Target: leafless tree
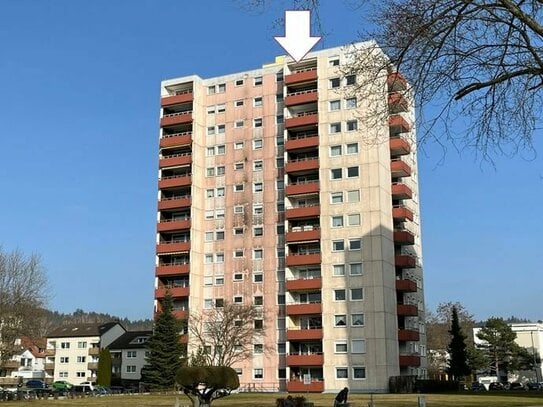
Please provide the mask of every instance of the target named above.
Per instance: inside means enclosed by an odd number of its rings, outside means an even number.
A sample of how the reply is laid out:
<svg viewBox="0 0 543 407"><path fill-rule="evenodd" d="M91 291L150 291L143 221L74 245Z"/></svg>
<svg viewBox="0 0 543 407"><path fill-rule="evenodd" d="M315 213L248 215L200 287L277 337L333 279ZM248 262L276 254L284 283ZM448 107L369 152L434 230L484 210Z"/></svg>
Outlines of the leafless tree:
<svg viewBox="0 0 543 407"><path fill-rule="evenodd" d="M192 365L217 366L231 366L252 357L254 340L260 336L262 331L259 327L255 327L255 320L262 320L262 314L261 310L253 306L225 303L223 307L218 307L190 315L188 324L189 334L193 337L195 346L192 357L193 361Z"/></svg>
<svg viewBox="0 0 543 407"><path fill-rule="evenodd" d="M40 256L34 254L27 256L18 250L7 252L0 248L0 371L4 363L11 358L15 349L13 345L16 339L22 336L33 336L39 329L42 314L48 297L47 278L41 262Z"/></svg>
<svg viewBox="0 0 543 407"><path fill-rule="evenodd" d="M439 142L451 141L459 147L472 147L486 158L491 158L495 154L514 154L523 150L532 151L534 134L541 127L543 80L543 2L539 0L386 0L371 3L366 0L343 0L351 8L363 6L364 14L374 22L372 30L363 34L363 39L375 40L375 49L382 49L388 58L377 61L366 58L367 53L359 54L361 58L353 58L350 71L364 73L370 84L374 75L391 70L399 70L411 85L419 107L427 106L423 120L419 120L419 138L431 137ZM319 0L302 2L305 9L319 10ZM321 15L322 25L326 26L326 15ZM363 82L358 89L364 90ZM295 6L301 2L291 2Z"/></svg>

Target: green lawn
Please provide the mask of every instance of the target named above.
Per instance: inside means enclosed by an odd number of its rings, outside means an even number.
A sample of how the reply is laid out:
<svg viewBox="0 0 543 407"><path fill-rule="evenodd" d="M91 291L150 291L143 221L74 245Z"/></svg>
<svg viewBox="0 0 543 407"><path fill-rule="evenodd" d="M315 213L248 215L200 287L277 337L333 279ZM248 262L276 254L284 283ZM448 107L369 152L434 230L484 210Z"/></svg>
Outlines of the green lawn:
<svg viewBox="0 0 543 407"><path fill-rule="evenodd" d="M425 395L427 407L500 407L533 406L543 407L543 393L531 392L515 392L513 393L473 393ZM72 400L44 400L5 402L0 402L0 407L33 407L37 406L60 407L72 406L83 407L154 407L173 406L177 395L122 395L120 396L96 397ZM243 393L233 395L216 401L213 405L217 407L275 407L275 399L285 395L268 393L264 394ZM410 394L395 395L387 394L373 395L374 407L417 407L418 395ZM314 402L315 407L333 407L333 394L310 394L305 395L309 401ZM349 401L355 407L367 407L370 400L370 395L360 395L350 394ZM190 406L189 400L183 395L179 395L180 405Z"/></svg>

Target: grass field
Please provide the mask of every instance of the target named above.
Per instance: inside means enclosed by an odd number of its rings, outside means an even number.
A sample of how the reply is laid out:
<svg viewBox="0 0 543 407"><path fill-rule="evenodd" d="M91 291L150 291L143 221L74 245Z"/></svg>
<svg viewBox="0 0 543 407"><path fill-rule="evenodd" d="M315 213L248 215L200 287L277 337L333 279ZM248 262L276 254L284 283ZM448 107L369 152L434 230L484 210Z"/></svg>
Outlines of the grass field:
<svg viewBox="0 0 543 407"><path fill-rule="evenodd" d="M180 406L191 406L185 395L125 395L101 397L92 397L83 399L67 400L44 400L0 402L0 407L34 407L38 406L57 407L75 406L80 407L153 407L174 406L175 400L179 396ZM506 393L496 393L482 393L438 394L424 395L426 402L426 407L502 407L533 406L543 407L543 393L532 392ZM275 407L275 399L285 395L268 393L262 394L246 393L232 395L214 402L212 406L221 407ZM419 395L413 394L379 394L373 396L374 407L417 407ZM330 394L310 394L304 396L317 407L332 407L334 395ZM370 400L370 395L364 395L350 394L349 401L353 407L367 407Z"/></svg>

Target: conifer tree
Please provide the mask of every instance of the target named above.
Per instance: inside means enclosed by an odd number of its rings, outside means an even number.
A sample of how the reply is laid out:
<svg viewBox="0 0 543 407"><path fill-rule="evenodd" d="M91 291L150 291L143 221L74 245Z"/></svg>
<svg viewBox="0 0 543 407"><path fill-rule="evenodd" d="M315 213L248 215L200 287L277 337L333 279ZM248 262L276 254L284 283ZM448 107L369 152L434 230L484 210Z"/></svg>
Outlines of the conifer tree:
<svg viewBox="0 0 543 407"><path fill-rule="evenodd" d="M452 312L451 327L449 331L451 338L450 342L448 346L449 358L447 371L453 380L457 380L464 377L470 373L470 369L468 365L468 354L465 341L466 337L462 331L459 322L457 307L453 307Z"/></svg>
<svg viewBox="0 0 543 407"><path fill-rule="evenodd" d="M162 309L156 319L153 332L147 343L147 348L150 353L147 359L147 364L142 371L142 380L153 389L172 389L176 382L176 376L178 371L181 366L184 349L180 341L181 323L172 313L173 305L173 298L167 293L162 302Z"/></svg>
<svg viewBox="0 0 543 407"><path fill-rule="evenodd" d="M111 354L109 349L101 349L99 356L98 366L97 385L109 387L111 385L112 369L112 361Z"/></svg>

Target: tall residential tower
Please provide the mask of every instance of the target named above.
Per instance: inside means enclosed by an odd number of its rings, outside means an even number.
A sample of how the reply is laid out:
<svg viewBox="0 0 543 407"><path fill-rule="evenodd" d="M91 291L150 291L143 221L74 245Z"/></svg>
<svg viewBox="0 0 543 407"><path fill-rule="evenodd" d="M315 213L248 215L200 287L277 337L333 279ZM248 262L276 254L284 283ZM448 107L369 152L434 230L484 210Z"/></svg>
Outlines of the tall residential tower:
<svg viewBox="0 0 543 407"><path fill-rule="evenodd" d="M391 376L408 375L424 376L426 367L421 244L413 102L404 80L398 72L383 76L376 87L382 90L375 98L389 108L382 120L361 120L361 111L367 111L367 100L350 90L361 84L359 75L344 74L352 48L340 47L310 53L299 64L283 56L260 69L207 79L192 75L161 82L161 101L155 299L157 311L167 290L173 295L176 315L182 317L230 302L261 307L263 318L253 322L261 333L255 343L253 357L236 367L242 386L303 392L336 391L346 386L355 392L386 391ZM370 45L359 42L358 48Z"/></svg>

